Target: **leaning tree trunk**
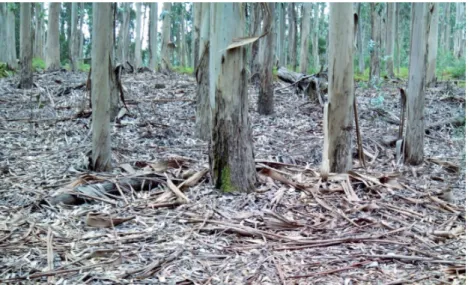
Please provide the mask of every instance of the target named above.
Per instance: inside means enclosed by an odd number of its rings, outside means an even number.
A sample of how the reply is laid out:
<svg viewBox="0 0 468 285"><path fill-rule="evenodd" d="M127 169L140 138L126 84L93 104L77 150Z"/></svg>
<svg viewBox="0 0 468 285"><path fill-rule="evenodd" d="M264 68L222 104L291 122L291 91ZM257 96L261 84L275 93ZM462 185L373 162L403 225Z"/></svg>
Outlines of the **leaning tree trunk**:
<svg viewBox="0 0 468 285"><path fill-rule="evenodd" d="M285 10L284 3L278 3L279 11L279 30L278 41L279 45L278 49L279 53L279 65L281 66L285 66L286 62L285 61L285 16Z"/></svg>
<svg viewBox="0 0 468 285"><path fill-rule="evenodd" d="M197 83L197 94L196 98L197 102L196 119L196 128L195 132L197 137L204 140L209 141L211 134L212 118L209 97L210 90L209 89L209 72L210 46L210 12L211 4L207 2L205 3L200 3L201 7L198 8L200 14L199 33L198 31L199 41L199 51L197 63L198 63L198 68L195 72Z"/></svg>
<svg viewBox="0 0 468 285"><path fill-rule="evenodd" d="M352 3L341 4L337 3L330 3L329 50L329 72L328 76L329 86L328 90L329 98L329 102L325 108L326 112L324 112L325 120L324 129L326 127L324 143L323 169L328 173L328 171L339 173L346 172L352 168L352 145L353 123L354 77L353 59L354 23L353 8Z"/></svg>
<svg viewBox="0 0 468 285"><path fill-rule="evenodd" d="M295 9L295 3L290 3L289 8L289 43L290 41L289 50L289 62L294 72L297 68L297 30L296 32L297 24L297 17Z"/></svg>
<svg viewBox="0 0 468 285"><path fill-rule="evenodd" d="M60 55L59 32L59 17L60 13L61 5L60 3L53 3L49 3L48 20L47 43L46 67L49 71L53 70L57 70L61 68L60 61Z"/></svg>
<svg viewBox="0 0 468 285"><path fill-rule="evenodd" d="M300 72L305 74L307 73L308 65L308 44L310 25L311 3L304 3L303 6L303 11L301 27L301 41L300 58L300 62L299 64L300 68Z"/></svg>
<svg viewBox="0 0 468 285"><path fill-rule="evenodd" d="M248 111L247 75L246 68L246 48L241 46L226 50L233 40L244 36L244 14L240 3L211 3L210 60L210 101L213 117L213 125L210 156L210 162L211 176L216 188L220 189L225 192L239 191L248 192L253 191L256 178L252 137Z"/></svg>
<svg viewBox="0 0 468 285"><path fill-rule="evenodd" d="M273 70L273 52L275 49L275 40L273 30L273 26L275 19L274 15L275 9L275 2L270 2L265 5L263 11L263 27L262 34L266 34L262 45L262 49L260 52L262 65L260 68L260 85L257 106L258 113L264 115L270 115L274 113L274 99L273 76L272 72Z"/></svg>
<svg viewBox="0 0 468 285"><path fill-rule="evenodd" d="M313 61L312 62L312 66L314 71L319 71L320 66L319 57L319 50L318 46L319 42L318 40L319 26L318 28L319 22L319 3L315 3L314 6L314 10L313 29L312 34L313 38L312 51L312 57Z"/></svg>
<svg viewBox="0 0 468 285"><path fill-rule="evenodd" d="M361 10L363 5L363 3L358 3L358 26L357 37L358 57L358 61L359 73L363 75L365 67L364 54L364 49L363 45L364 41L364 28L363 26L364 20L362 16Z"/></svg>
<svg viewBox="0 0 468 285"><path fill-rule="evenodd" d="M77 28L78 26L78 5L77 1L72 3L71 24L71 36L69 40L69 50L71 61L71 71L76 72L78 68L78 61L79 37Z"/></svg>
<svg viewBox="0 0 468 285"><path fill-rule="evenodd" d="M158 59L157 52L157 37L158 15L158 3L154 2L153 1L150 5L149 30L149 48L150 58L149 63L150 69L158 69L157 66Z"/></svg>
<svg viewBox="0 0 468 285"><path fill-rule="evenodd" d="M438 48L438 22L439 18L438 9L438 3L431 3L428 7L429 18L427 24L429 25L428 52L427 66L426 79L426 85L431 86L435 84L437 80L436 75L436 63Z"/></svg>
<svg viewBox="0 0 468 285"><path fill-rule="evenodd" d="M171 17L170 13L171 9L171 2L165 2L163 6L163 12L167 13L163 16L162 37L161 58L160 71L166 72L171 70L171 49L170 45L171 43L170 39L171 33L170 35Z"/></svg>
<svg viewBox="0 0 468 285"><path fill-rule="evenodd" d="M141 7L142 3L138 2L136 4L136 20L135 41L135 53L134 51L135 57L135 68L137 69L142 66L141 49Z"/></svg>
<svg viewBox="0 0 468 285"><path fill-rule="evenodd" d="M407 111L407 124L405 138L405 163L416 165L423 162L424 154L424 135L425 135L424 120L425 74L427 69L427 39L428 35L427 30L427 3L412 3L412 25L411 40L410 65L408 86Z"/></svg>
<svg viewBox="0 0 468 285"><path fill-rule="evenodd" d="M110 73L112 72L111 53L111 49L113 49L112 14L111 3L93 3L93 19L94 23L92 49L92 99L93 103L92 120L92 163L91 168L96 171L107 171L112 168L111 157L110 117L110 110L111 100L110 96L111 90L110 86L111 82Z"/></svg>
<svg viewBox="0 0 468 285"><path fill-rule="evenodd" d="M21 67L21 75L20 79L19 88L26 89L32 88L33 84L32 61L32 56L33 50L32 46L31 29L31 3L26 3L22 2L20 8L20 33Z"/></svg>
<svg viewBox="0 0 468 285"><path fill-rule="evenodd" d="M376 4L371 2L370 6L371 20L371 36L372 46L370 50L371 60L369 72L369 87L371 87L380 80L380 26L380 18L378 13Z"/></svg>
<svg viewBox="0 0 468 285"><path fill-rule="evenodd" d="M396 37L395 30L395 21L396 3L387 3L387 12L386 35L386 50L385 48L386 56L386 61L387 73L388 77L393 78L395 77L394 72L394 51L395 35Z"/></svg>

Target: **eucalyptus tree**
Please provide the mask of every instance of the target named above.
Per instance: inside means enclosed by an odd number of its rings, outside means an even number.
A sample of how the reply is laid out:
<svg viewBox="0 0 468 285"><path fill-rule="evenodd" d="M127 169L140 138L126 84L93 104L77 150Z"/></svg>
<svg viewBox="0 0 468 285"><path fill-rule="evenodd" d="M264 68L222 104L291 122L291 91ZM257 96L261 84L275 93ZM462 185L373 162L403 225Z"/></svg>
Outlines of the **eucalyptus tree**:
<svg viewBox="0 0 468 285"><path fill-rule="evenodd" d="M193 21L193 39L192 43L193 61L194 68L197 68L199 56L198 55L199 53L200 29L202 14L202 3L196 2L198 3L193 3L192 17Z"/></svg>
<svg viewBox="0 0 468 285"><path fill-rule="evenodd" d="M0 52L0 61L7 63L10 68L16 69L18 65L17 62L16 44L15 23L15 19L14 10L18 5L14 3L0 3L0 36L2 40L0 42L0 50L3 52Z"/></svg>
<svg viewBox="0 0 468 285"><path fill-rule="evenodd" d="M261 47L260 56L261 54L260 81L260 85L257 106L258 113L264 115L270 115L274 113L274 99L273 76L272 72L273 68L273 52L275 49L275 36L273 32L274 26L273 26L275 19L275 2L272 2L262 4L263 8L263 27L262 34L266 34L264 41Z"/></svg>
<svg viewBox="0 0 468 285"><path fill-rule="evenodd" d="M262 19L261 18L261 3L250 3L251 10L250 13L250 36L258 36L260 32ZM249 66L252 76L258 73L260 68L259 53L260 41L255 41L250 48L251 52Z"/></svg>
<svg viewBox="0 0 468 285"><path fill-rule="evenodd" d="M300 68L300 72L305 74L307 73L308 65L308 59L309 47L308 42L309 38L311 9L312 7L312 3L303 3L302 11L301 36L300 60L299 64Z"/></svg>
<svg viewBox="0 0 468 285"><path fill-rule="evenodd" d="M226 192L238 191L249 192L253 190L256 177L252 138L248 110L248 96L247 89L248 81L246 69L246 48L242 46L229 47L233 40L244 37L244 13L242 3L225 3L211 3L210 46L210 103L212 110L213 120L210 153L210 167L212 180L216 188Z"/></svg>
<svg viewBox="0 0 468 285"><path fill-rule="evenodd" d="M364 73L365 66L364 55L364 49L363 45L364 41L364 26L363 28L364 19L362 11L363 11L363 7L364 3L357 3L358 26L357 29L357 39L358 59L358 69L360 74Z"/></svg>
<svg viewBox="0 0 468 285"><path fill-rule="evenodd" d="M324 127L325 131L324 148L322 164L322 175L327 176L329 171L339 173L346 172L352 168L352 144L353 122L354 80L354 64L353 59L354 43L354 19L352 3L330 3L329 42L329 51L328 55L329 69L328 77L329 85L329 102L326 104L324 114Z"/></svg>
<svg viewBox="0 0 468 285"><path fill-rule="evenodd" d="M130 41L129 37L130 21L130 12L131 10L130 3L122 3L121 18L121 25L119 31L119 50L118 48L119 53L117 57L119 58L122 63L126 63L129 59L129 47Z"/></svg>
<svg viewBox="0 0 468 285"><path fill-rule="evenodd" d="M319 51L318 47L319 43L318 37L319 29L319 3L315 3L314 6L314 13L312 29L312 66L313 70L318 71L318 70L320 66L319 57Z"/></svg>
<svg viewBox="0 0 468 285"><path fill-rule="evenodd" d="M71 69L74 73L78 68L79 46L78 21L78 5L77 1L72 3L71 24L71 36L69 39L70 43L69 46L70 52L69 50L71 61Z"/></svg>
<svg viewBox="0 0 468 285"><path fill-rule="evenodd" d="M377 82L380 80L380 55L381 43L380 14L381 10L380 4L370 3L371 25L371 40L369 44L371 59L369 71L369 86L373 86Z"/></svg>
<svg viewBox="0 0 468 285"><path fill-rule="evenodd" d="M428 45L427 69L426 74L426 84L430 86L434 84L437 80L436 75L436 64L438 49L438 34L439 24L438 3L429 3L428 6L429 19L427 22L429 32Z"/></svg>
<svg viewBox="0 0 468 285"><path fill-rule="evenodd" d="M288 55L289 59L288 61L294 71L296 71L297 65L297 22L296 5L293 1L289 5L289 12L288 10L289 17L288 22L289 20L288 34L289 40L288 38L289 43L288 50L289 48Z"/></svg>
<svg viewBox="0 0 468 285"><path fill-rule="evenodd" d="M396 3L392 3L388 2L387 5L387 11L386 34L386 46L385 50L386 56L385 55L387 72L388 77L393 78L394 76L394 57L395 29Z"/></svg>
<svg viewBox="0 0 468 285"><path fill-rule="evenodd" d="M61 68L60 61L60 53L59 30L59 18L61 6L61 3L57 3L49 2L48 21L47 37L46 68L49 70L57 70Z"/></svg>
<svg viewBox="0 0 468 285"><path fill-rule="evenodd" d="M405 163L416 165L422 163L424 159L424 137L425 133L424 122L425 79L425 75L427 68L427 44L428 40L427 25L427 7L428 3L412 3L411 45L410 56L407 107L408 113L405 137L405 147L404 149Z"/></svg>
<svg viewBox="0 0 468 285"><path fill-rule="evenodd" d="M20 40L21 68L21 72L20 79L19 88L25 89L29 89L33 87L33 83L32 62L33 52L31 32L31 3L22 2L20 5Z"/></svg>
<svg viewBox="0 0 468 285"><path fill-rule="evenodd" d="M171 37L170 31L171 25L171 6L172 6L170 2L164 2L163 6L163 10L161 16L163 19L162 33L161 56L160 71L165 72L171 70L171 45L172 43L170 39Z"/></svg>
<svg viewBox="0 0 468 285"><path fill-rule="evenodd" d="M456 14L454 32L453 38L454 43L454 47L453 51L456 58L460 58L462 56L463 44L463 40L465 33L463 25L464 19L464 10L465 10L463 2L457 2L456 5Z"/></svg>
<svg viewBox="0 0 468 285"><path fill-rule="evenodd" d="M135 38L135 52L134 50L135 58L135 68L138 68L142 66L141 47L141 42L142 44L141 37L141 16L142 12L141 11L141 7L142 3L138 2L136 4L136 16L135 23L136 21Z"/></svg>
<svg viewBox="0 0 468 285"><path fill-rule="evenodd" d="M111 99L111 87L112 81L110 73L112 73L111 52L113 48L113 35L112 10L111 3L93 3L93 20L94 26L93 31L92 54L92 105L93 109L92 114L92 151L91 168L96 171L107 171L112 168L111 157L110 119Z"/></svg>
<svg viewBox="0 0 468 285"><path fill-rule="evenodd" d="M285 19L286 3L278 3L277 6L279 10L278 11L279 28L278 33L278 40L279 62L280 66L285 66L286 62L285 57L286 53L285 44Z"/></svg>
<svg viewBox="0 0 468 285"><path fill-rule="evenodd" d="M44 29L44 16L43 3L34 3L35 11L35 28L36 28L34 36L34 54L33 52L34 57L37 57L43 59L45 58L44 51L45 32Z"/></svg>
<svg viewBox="0 0 468 285"><path fill-rule="evenodd" d="M149 65L151 69L155 69L157 68L158 58L157 52L158 40L157 34L158 24L158 3L154 2L153 1L150 5L149 27L149 50L150 56Z"/></svg>

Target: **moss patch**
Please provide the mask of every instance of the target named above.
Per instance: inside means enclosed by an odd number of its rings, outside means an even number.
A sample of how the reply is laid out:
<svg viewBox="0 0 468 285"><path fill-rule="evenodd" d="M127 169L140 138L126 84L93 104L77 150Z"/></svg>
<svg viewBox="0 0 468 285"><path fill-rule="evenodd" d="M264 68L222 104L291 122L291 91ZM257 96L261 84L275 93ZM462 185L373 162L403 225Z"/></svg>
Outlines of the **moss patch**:
<svg viewBox="0 0 468 285"><path fill-rule="evenodd" d="M220 189L224 192L226 193L235 192L236 190L234 186L232 185L231 181L231 177L230 168L227 166L223 168L221 174L221 185Z"/></svg>

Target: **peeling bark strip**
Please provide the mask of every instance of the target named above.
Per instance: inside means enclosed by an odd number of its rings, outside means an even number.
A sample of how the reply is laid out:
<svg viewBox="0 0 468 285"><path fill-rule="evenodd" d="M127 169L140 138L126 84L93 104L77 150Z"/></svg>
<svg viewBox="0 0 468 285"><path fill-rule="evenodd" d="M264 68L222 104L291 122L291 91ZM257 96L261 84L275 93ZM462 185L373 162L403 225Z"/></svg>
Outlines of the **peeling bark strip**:
<svg viewBox="0 0 468 285"><path fill-rule="evenodd" d="M210 165L212 178L215 186L225 192L239 191L248 192L253 190L256 179L251 130L248 115L248 104L246 64L246 47L239 47L226 50L235 38L242 38L244 23L242 4L238 3L211 3L210 66L210 103L213 115L212 137L210 147Z"/></svg>
<svg viewBox="0 0 468 285"><path fill-rule="evenodd" d="M354 25L353 8L351 3L342 4L332 3L330 7L329 58L328 59L330 68L329 73L329 98L327 126L328 140L328 146L324 145L324 150L328 150L329 171L339 173L346 172L352 168L352 161L351 157L352 153L351 144L353 125L352 119L354 95L353 43L354 37Z"/></svg>

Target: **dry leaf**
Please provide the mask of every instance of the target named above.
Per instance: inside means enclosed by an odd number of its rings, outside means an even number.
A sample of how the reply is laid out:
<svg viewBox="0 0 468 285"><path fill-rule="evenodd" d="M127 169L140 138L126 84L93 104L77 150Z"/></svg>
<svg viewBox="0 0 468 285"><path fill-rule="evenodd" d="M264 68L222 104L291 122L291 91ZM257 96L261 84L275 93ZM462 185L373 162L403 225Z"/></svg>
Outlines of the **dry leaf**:
<svg viewBox="0 0 468 285"><path fill-rule="evenodd" d="M86 219L86 224L91 227L104 228L111 228L111 227L119 225L127 221L131 220L135 218L135 216L130 217L126 218L111 218L110 215L106 214L96 213L88 213Z"/></svg>

